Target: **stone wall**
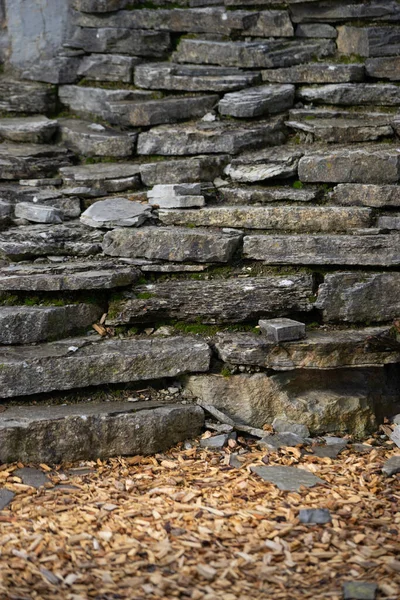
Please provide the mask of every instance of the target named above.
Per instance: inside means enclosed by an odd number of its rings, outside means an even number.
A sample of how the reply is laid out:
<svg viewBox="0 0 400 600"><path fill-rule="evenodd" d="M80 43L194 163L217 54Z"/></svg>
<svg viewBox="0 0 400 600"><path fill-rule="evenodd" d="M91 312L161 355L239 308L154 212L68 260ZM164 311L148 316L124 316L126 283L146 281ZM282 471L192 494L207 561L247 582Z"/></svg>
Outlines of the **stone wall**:
<svg viewBox="0 0 400 600"><path fill-rule="evenodd" d="M0 389L3 399L109 383L115 384L178 377L187 392L257 427L279 416L307 424L313 432L334 431L366 432L398 403L400 348L393 323L400 315L400 147L397 140L400 129L400 4L396 1L319 0L310 2L263 0L156 0L150 4L126 0L25 1L7 0L0 6L7 48L0 88L0 254L3 260L0 276ZM275 345L258 332L258 319L290 317L306 324L307 338ZM95 322L97 334L84 333Z"/></svg>

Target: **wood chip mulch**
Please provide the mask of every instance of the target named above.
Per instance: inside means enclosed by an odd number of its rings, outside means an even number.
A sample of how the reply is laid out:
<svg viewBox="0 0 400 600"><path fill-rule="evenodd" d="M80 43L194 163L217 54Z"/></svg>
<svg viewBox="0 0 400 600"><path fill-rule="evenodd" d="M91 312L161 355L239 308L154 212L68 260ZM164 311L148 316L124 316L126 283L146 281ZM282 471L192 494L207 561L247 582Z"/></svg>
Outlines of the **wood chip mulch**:
<svg viewBox="0 0 400 600"><path fill-rule="evenodd" d="M400 599L400 475L385 477L381 471L384 460L400 451L378 447L364 455L347 449L335 459L304 456L299 448L287 448L267 455L250 442L240 439L221 452L179 446L164 454L151 457L120 458L81 465L89 468L69 471L64 467L54 471L41 464L51 481L39 490L24 485L12 472L22 464L0 466L0 484L17 493L13 502L0 513L0 600L112 600L117 599L262 600L343 599L342 584L347 581L363 581L378 584L377 598ZM281 491L250 472L250 467L266 463L270 465L299 466L321 477L327 483L298 493ZM300 508L328 508L333 522L322 525L301 525L298 516ZM239 451L242 468L229 467L229 453Z"/></svg>

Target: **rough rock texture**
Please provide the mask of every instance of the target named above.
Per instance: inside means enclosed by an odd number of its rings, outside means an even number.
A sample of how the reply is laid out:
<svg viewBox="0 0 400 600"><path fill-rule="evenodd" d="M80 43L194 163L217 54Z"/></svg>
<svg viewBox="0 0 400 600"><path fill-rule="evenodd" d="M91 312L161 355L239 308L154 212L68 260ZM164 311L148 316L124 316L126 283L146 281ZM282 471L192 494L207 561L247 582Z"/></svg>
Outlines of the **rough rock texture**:
<svg viewBox="0 0 400 600"><path fill-rule="evenodd" d="M228 155L224 154L217 156L208 155L172 160L165 160L141 164L139 165L141 179L144 185L149 186L153 186L159 184L165 184L168 179L168 184L211 181L221 174L229 159Z"/></svg>
<svg viewBox="0 0 400 600"><path fill-rule="evenodd" d="M319 289L316 305L323 313L324 320L329 321L362 322L370 321L374 322L387 321L397 318L400 312L400 274L395 272L374 273L352 272L327 274Z"/></svg>
<svg viewBox="0 0 400 600"><path fill-rule="evenodd" d="M9 113L28 113L41 114L45 115L55 110L55 97L54 90L49 86L35 82L22 82L9 78L0 79L0 110Z"/></svg>
<svg viewBox="0 0 400 600"><path fill-rule="evenodd" d="M300 99L309 102L328 104L345 105L372 105L395 106L400 105L400 90L398 86L392 84L348 83L340 83L314 87L302 87L297 90L297 94Z"/></svg>
<svg viewBox="0 0 400 600"><path fill-rule="evenodd" d="M49 223L58 224L63 222L63 213L59 210L53 207L49 207L31 202L19 202L15 208L15 216L36 223Z"/></svg>
<svg viewBox="0 0 400 600"><path fill-rule="evenodd" d="M238 118L249 118L264 115L282 112L286 110L292 106L294 101L294 94L295 90L293 85L288 84L284 85L268 85L260 86L226 94L219 103L218 109L221 115L226 115Z"/></svg>
<svg viewBox="0 0 400 600"><path fill-rule="evenodd" d="M309 471L301 468L282 466L257 466L255 467L251 467L251 471L266 481L273 483L281 490L295 492L299 492L302 487L310 488L319 485L324 484L324 480L316 476Z"/></svg>
<svg viewBox="0 0 400 600"><path fill-rule="evenodd" d="M61 139L64 146L80 155L91 157L96 156L121 157L127 157L133 155L137 135L133 134L127 135L106 127L97 123L92 123L74 119L59 119Z"/></svg>
<svg viewBox="0 0 400 600"><path fill-rule="evenodd" d="M159 338L155 339L90 341L84 338L68 339L33 347L25 346L4 348L0 352L0 397L4 398L58 390L64 390L108 383L118 383L170 377L192 372L203 372L209 370L210 352L208 344L195 338L181 337Z"/></svg>
<svg viewBox="0 0 400 600"><path fill-rule="evenodd" d="M253 375L234 375L230 377L224 377L220 375L200 375L188 376L184 388L203 402L217 407L233 419L257 427L272 423L275 416L306 425L312 434L337 431L353 433L361 436L374 429L376 424L374 403L388 404L395 397L396 391L390 388L389 377L382 368L354 369L316 370L301 369L269 376L261 373Z"/></svg>
<svg viewBox="0 0 400 600"><path fill-rule="evenodd" d="M296 131L300 132L300 136L304 137L307 142L318 141L328 143L346 143L369 141L375 141L383 137L387 138L393 135L393 128L386 121L388 120L387 116L383 118L381 124L379 121L379 115L373 113L370 115L362 115L362 118L331 118L316 118L309 120L296 119L291 116L289 121L286 121L286 125Z"/></svg>
<svg viewBox="0 0 400 600"><path fill-rule="evenodd" d="M262 336L250 333L219 333L215 345L220 359L231 365L250 365L281 371L306 368L311 369L332 369L340 367L360 367L379 366L398 362L400 357L400 347L396 350L391 343L385 347L385 337L390 341L390 327L370 327L353 331L345 329L332 331L308 330L306 340L276 344L268 341ZM383 341L379 347L379 340Z"/></svg>
<svg viewBox="0 0 400 600"><path fill-rule="evenodd" d="M137 286L134 291L136 298L112 302L108 322L112 324L127 324L169 318L192 322L201 318L202 323L231 323L255 320L261 316L267 316L273 314L289 314L293 312L309 312L313 306L309 299L313 290L312 276L307 275L298 275L289 277L259 277L255 278L199 281L173 281Z"/></svg>
<svg viewBox="0 0 400 600"><path fill-rule="evenodd" d="M366 61L365 65L367 76L378 79L389 79L392 81L396 81L400 80L400 60L398 56L393 57L386 57L372 58Z"/></svg>
<svg viewBox="0 0 400 600"><path fill-rule="evenodd" d="M91 227L112 229L116 227L138 227L144 223L150 216L151 212L151 207L130 200L126 198L113 197L108 199L96 202L89 207L80 217L82 223Z"/></svg>
<svg viewBox="0 0 400 600"><path fill-rule="evenodd" d="M216 233L203 229L192 230L194 229L176 228L171 229L164 227L147 227L135 230L116 229L104 235L103 248L104 253L108 255L135 258L143 258L182 262L188 261L199 262L220 262L224 263L230 260L238 247L242 236L237 233Z"/></svg>
<svg viewBox="0 0 400 600"><path fill-rule="evenodd" d="M384 185L362 184L339 184L333 190L330 196L331 201L341 205L362 206L366 206L378 208L393 207L400 207L400 189L398 185Z"/></svg>
<svg viewBox="0 0 400 600"><path fill-rule="evenodd" d="M131 29L123 27L119 28L107 27L97 28L82 28L78 29L70 45L90 53L107 53L126 54L132 56L157 57L165 57L166 53L170 48L170 37L169 32L140 30L135 30L134 35Z"/></svg>
<svg viewBox="0 0 400 600"><path fill-rule="evenodd" d="M0 119L0 138L16 142L25 142L37 144L49 142L54 135L58 128L58 124L56 120L51 120L42 116L36 116L38 117Z"/></svg>
<svg viewBox="0 0 400 600"><path fill-rule="evenodd" d="M245 235L243 251L246 258L264 261L268 264L334 265L383 266L387 267L400 265L400 253L398 246L400 240L398 235L374 235L369 234L365 235L285 235Z"/></svg>
<svg viewBox="0 0 400 600"><path fill-rule="evenodd" d="M337 28L338 33L337 42L338 51L342 54L355 55L369 57L379 56L398 55L400 48L400 27L356 27L344 25Z"/></svg>
<svg viewBox="0 0 400 600"><path fill-rule="evenodd" d="M139 60L138 58L121 55L93 54L92 55L84 56L79 65L77 74L90 80L99 81L105 81L131 83L133 78L133 73L134 67Z"/></svg>
<svg viewBox="0 0 400 600"><path fill-rule="evenodd" d="M100 191L103 194L115 192L120 192L137 188L139 184L139 166L132 163L100 163L96 164L90 164L71 167L67 167L60 169L60 173L66 185L93 188Z"/></svg>
<svg viewBox="0 0 400 600"><path fill-rule="evenodd" d="M53 407L19 407L7 410L0 420L0 461L5 462L22 461L27 462L51 464L69 461L104 459L118 455L150 454L164 450L180 441L199 435L205 418L202 409L197 406L168 405L160 406L155 403L144 403L136 404L119 402L115 403L69 405Z"/></svg>
<svg viewBox="0 0 400 600"><path fill-rule="evenodd" d="M307 189L296 189L292 187L278 187L269 186L267 187L255 186L247 187L234 185L230 187L222 187L218 188L218 199L221 204L234 205L250 205L257 204L261 205L266 204L285 201L294 202L311 202L318 199L320 192L317 188L308 187Z"/></svg>
<svg viewBox="0 0 400 600"><path fill-rule="evenodd" d="M234 158L230 164L226 167L224 172L234 181L250 183L276 178L285 178L297 176L297 170L300 158L303 156L304 152L296 147L285 147L269 149L257 152L246 152L242 154L238 158Z"/></svg>
<svg viewBox="0 0 400 600"><path fill-rule="evenodd" d="M0 344L28 344L64 336L91 326L102 315L102 308L93 304L73 304L62 306L0 306Z"/></svg>
<svg viewBox="0 0 400 600"><path fill-rule="evenodd" d="M280 68L262 71L262 79L265 81L280 83L339 83L360 82L364 80L364 65L358 64L343 64L321 63L311 63L284 68Z"/></svg>
<svg viewBox="0 0 400 600"><path fill-rule="evenodd" d="M58 146L36 144L21 144L21 145L4 142L0 147L0 179L18 179L33 178L42 176L46 177L52 175L61 167L69 165L71 157L69 151Z"/></svg>

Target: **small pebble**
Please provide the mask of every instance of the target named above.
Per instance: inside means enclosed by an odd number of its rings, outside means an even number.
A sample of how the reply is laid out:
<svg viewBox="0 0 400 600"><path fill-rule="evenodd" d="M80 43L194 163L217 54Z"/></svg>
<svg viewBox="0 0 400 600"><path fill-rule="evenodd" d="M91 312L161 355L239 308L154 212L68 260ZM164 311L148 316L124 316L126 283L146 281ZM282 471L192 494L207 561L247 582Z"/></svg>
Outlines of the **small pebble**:
<svg viewBox="0 0 400 600"><path fill-rule="evenodd" d="M312 524L323 524L331 522L331 515L328 509L300 509L299 514L299 519L301 523Z"/></svg>

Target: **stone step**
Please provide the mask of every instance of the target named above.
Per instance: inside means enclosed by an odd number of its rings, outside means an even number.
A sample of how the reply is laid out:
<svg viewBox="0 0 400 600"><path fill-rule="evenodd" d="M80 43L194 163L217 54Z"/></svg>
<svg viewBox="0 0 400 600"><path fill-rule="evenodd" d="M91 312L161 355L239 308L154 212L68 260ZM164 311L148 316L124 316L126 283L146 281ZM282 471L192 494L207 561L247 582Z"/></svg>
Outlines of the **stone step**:
<svg viewBox="0 0 400 600"><path fill-rule="evenodd" d="M255 123L239 124L232 122L204 122L172 126L160 126L139 134L137 153L143 155L189 155L215 153L228 154L236 154L247 149L280 144L284 143L286 136L282 119L277 116L267 121L259 121Z"/></svg>
<svg viewBox="0 0 400 600"><path fill-rule="evenodd" d="M77 71L77 75L91 81L133 83L133 73L135 65L140 63L140 59L136 57L132 57L121 55L97 54L85 55L81 60Z"/></svg>
<svg viewBox="0 0 400 600"><path fill-rule="evenodd" d="M250 118L277 113L285 111L293 105L295 90L293 85L265 85L225 94L219 103L218 108L219 114L239 118Z"/></svg>
<svg viewBox="0 0 400 600"><path fill-rule="evenodd" d="M0 349L0 398L8 398L62 390L116 383L123 383L173 377L187 373L208 371L211 352L208 344L197 338L190 337L144 338L117 340L104 340L88 337L67 339L31 347L27 346L4 347Z"/></svg>
<svg viewBox="0 0 400 600"><path fill-rule="evenodd" d="M68 42L69 47L79 49L89 53L121 54L125 54L129 56L137 56L155 58L165 58L168 52L171 48L171 38L169 33L165 31L156 31L137 29L133 32L128 27L106 27L95 28L81 27L76 29L73 39Z"/></svg>
<svg viewBox="0 0 400 600"><path fill-rule="evenodd" d="M21 180L19 184L14 184L0 185L0 194L2 198L12 205L12 210L15 214L16 205L22 202L27 203L27 202L55 208L62 212L63 219L73 219L79 217L81 213L81 205L80 198L76 196L64 196L60 188L43 186L36 187L28 185L24 185L27 180ZM39 182L42 180L35 180Z"/></svg>
<svg viewBox="0 0 400 600"><path fill-rule="evenodd" d="M211 91L218 92L235 91L249 86L258 83L260 79L260 74L253 71L246 71L239 69L214 66L177 64L166 62L168 63L147 63L136 65L134 72L134 81L136 86L147 89L181 91L193 92L202 91Z"/></svg>
<svg viewBox="0 0 400 600"><path fill-rule="evenodd" d="M235 205L249 205L258 204L262 205L277 202L310 202L317 201L321 196L321 190L315 187L309 187L302 189L298 189L287 186L271 187L251 186L245 186L239 187L234 185L219 187L217 193L218 197L217 202L222 204Z"/></svg>
<svg viewBox="0 0 400 600"><path fill-rule="evenodd" d="M306 182L353 183L396 184L400 177L400 149L394 144L382 144L380 145L365 145L360 147L348 148L344 147L330 150L318 149L315 152L311 151L300 159L298 165L298 176L301 181Z"/></svg>
<svg viewBox="0 0 400 600"><path fill-rule="evenodd" d="M108 103L112 114L111 122L123 125L136 126L152 126L167 123L175 123L176 121L189 120L202 117L208 112L212 110L218 103L219 99L218 95L189 96L175 97L171 96L158 100L147 100L144 102L120 101Z"/></svg>
<svg viewBox="0 0 400 600"><path fill-rule="evenodd" d="M300 141L312 142L316 141L326 143L354 143L366 141L375 141L382 137L392 137L394 134L393 128L388 124L379 124L378 115L374 119L374 113L366 115L362 115L363 119L359 118L308 118L295 120L291 118L286 123L287 126L299 133Z"/></svg>
<svg viewBox="0 0 400 600"><path fill-rule="evenodd" d="M338 35L337 40L337 45L339 53L346 55L355 55L367 57L376 57L383 56L398 55L400 51L400 27L389 26L357 27L346 25L342 25L337 28Z"/></svg>
<svg viewBox="0 0 400 600"><path fill-rule="evenodd" d="M148 226L137 229L121 228L110 231L104 236L103 245L103 251L106 255L130 258L142 258L175 262L185 262L206 263L210 262L225 263L231 259L238 248L242 238L241 233L231 232L216 232L205 229L200 229L157 227Z"/></svg>
<svg viewBox="0 0 400 600"><path fill-rule="evenodd" d="M245 258L263 261L267 264L276 265L282 264L305 265L343 265L366 266L396 266L400 264L400 252L397 245L400 241L400 235L377 235L251 235L245 236L243 250Z"/></svg>
<svg viewBox="0 0 400 600"><path fill-rule="evenodd" d="M122 158L132 156L135 148L137 137L137 132L130 132L128 135L97 123L75 119L64 118L59 120L61 143L67 148L80 155L90 157L111 157Z"/></svg>
<svg viewBox="0 0 400 600"><path fill-rule="evenodd" d="M278 344L268 342L264 336L251 333L218 333L215 343L215 347L221 360L231 365L242 365L257 366L278 371L284 371L296 369L329 369L353 367L374 367L400 362L400 346L395 350L395 338L390 346L390 327L369 327L355 330L348 329L332 330L308 330L306 339L292 342L282 342ZM389 345L385 347L385 338L389 339ZM379 348L379 340L383 341Z"/></svg>
<svg viewBox="0 0 400 600"><path fill-rule="evenodd" d="M159 218L164 225L172 225L206 227L225 227L279 231L306 232L340 232L349 231L353 229L370 227L372 216L370 209L364 208L345 208L326 206L315 207L301 206L258 207L244 206L228 207L209 207L198 209L162 209L158 210Z"/></svg>
<svg viewBox="0 0 400 600"><path fill-rule="evenodd" d="M0 119L0 138L14 142L23 142L37 144L45 144L51 141L58 128L58 122L55 120L51 120L44 116L35 116L31 117L24 117Z"/></svg>
<svg viewBox="0 0 400 600"><path fill-rule="evenodd" d="M313 87L300 87L297 91L297 97L303 101L317 103L349 106L353 105L358 106L368 105L385 106L396 106L400 105L400 88L393 84L353 83L340 83L336 84L330 84Z"/></svg>
<svg viewBox="0 0 400 600"><path fill-rule="evenodd" d="M85 118L91 118L95 115L111 123L113 122L113 114L110 106L110 102L129 101L146 102L154 99L155 92L143 90L117 89L110 89L98 87L94 87L73 85L63 85L59 87L59 99L62 104L72 112Z"/></svg>
<svg viewBox="0 0 400 600"><path fill-rule="evenodd" d="M212 64L224 66L244 68L264 68L287 67L317 58L322 58L335 54L336 44L330 40L294 40L278 39L266 41L242 42L218 41L186 38L182 38L178 46L177 51L173 53L172 60L176 62L200 64Z"/></svg>
<svg viewBox="0 0 400 600"><path fill-rule="evenodd" d="M393 57L382 57L367 59L365 65L366 73L369 77L377 79L388 79L392 81L400 81L400 61L398 56Z"/></svg>
<svg viewBox="0 0 400 600"><path fill-rule="evenodd" d="M77 25L84 28L96 28L101 32L104 27L116 29L126 28L135 30L135 35L137 30L151 30L182 33L211 33L229 36L233 33L237 33L243 30L245 31L257 25L258 13L253 11L237 10L227 10L223 7L210 7L201 8L187 8L183 9L175 8L171 10L160 8L156 10L148 9L119 11L105 17L101 15L87 14L78 14L77 19Z"/></svg>
<svg viewBox="0 0 400 600"><path fill-rule="evenodd" d="M223 280L174 280L134 287L134 297L111 302L107 322L112 325L151 322L166 318L189 322L200 320L206 324L242 322L256 320L263 316L280 316L300 312L309 312L314 307L310 299L313 294L313 280L311 275L296 275L260 277L250 277L242 279L234 278Z"/></svg>
<svg viewBox="0 0 400 600"><path fill-rule="evenodd" d="M223 170L229 160L229 156L225 154L220 155L203 155L186 158L170 160L163 160L140 164L139 166L141 179L143 184L150 187L159 184L165 184L166 180L170 184L181 183L204 182L208 182L212 181L223 173Z"/></svg>
<svg viewBox="0 0 400 600"><path fill-rule="evenodd" d="M312 84L317 83L347 83L362 82L364 79L365 66L361 64L349 64L321 63L317 62L300 65L295 65L291 67L263 70L261 73L263 81L279 83L308 83Z"/></svg>
<svg viewBox="0 0 400 600"><path fill-rule="evenodd" d="M0 111L5 113L18 114L18 113L41 114L45 115L55 112L56 104L56 99L55 88L41 83L15 80L7 77L8 78L0 78Z"/></svg>
<svg viewBox="0 0 400 600"><path fill-rule="evenodd" d="M0 460L4 463L16 462L52 464L88 460L106 459L115 456L146 455L164 451L175 444L199 435L204 424L204 414L202 409L195 405L161 405L156 402L149 401L136 403L126 402L112 402L96 403L88 402L58 406L51 405L41 406L10 406L0 417Z"/></svg>
<svg viewBox="0 0 400 600"><path fill-rule="evenodd" d="M0 292L16 292L25 291L32 292L41 291L98 290L111 289L131 285L140 277L140 272L136 267L110 259L103 259L99 260L77 261L58 263L33 264L19 263L0 268Z"/></svg>
<svg viewBox="0 0 400 600"><path fill-rule="evenodd" d="M74 222L66 224L52 225L27 225L11 228L0 233L0 257L6 257L14 261L26 260L31 258L50 255L61 256L90 256L100 252L104 234L98 230L88 228Z"/></svg>
<svg viewBox="0 0 400 600"><path fill-rule="evenodd" d="M360 323L389 321L397 318L400 313L400 272L384 272L378 273L364 272L340 272L325 275L324 281L319 288L316 307L322 311L324 321L339 321Z"/></svg>
<svg viewBox="0 0 400 600"><path fill-rule="evenodd" d="M341 22L349 20L370 19L378 21L398 21L400 17L400 9L398 3L394 0L388 0L384 2L377 0L373 0L367 3L363 2L361 4L353 0L337 3L333 3L329 0L323 0L316 3L294 3L291 7L291 18L294 23L329 22Z"/></svg>
<svg viewBox="0 0 400 600"><path fill-rule="evenodd" d="M356 206L366 206L380 208L400 207L400 187L396 185L352 184L352 182L335 186L329 197L330 202L336 203L341 205Z"/></svg>
<svg viewBox="0 0 400 600"><path fill-rule="evenodd" d="M62 306L25 306L0 306L0 345L8 345L29 344L63 337L87 328L100 318L105 308L94 304L66 304Z"/></svg>
<svg viewBox="0 0 400 600"><path fill-rule="evenodd" d="M91 190L95 195L97 191L99 196L114 193L137 189L140 185L140 178L139 176L140 166L134 163L122 162L117 163L102 163L82 165L60 168L60 175L65 185L70 187L72 190L76 189L78 194L80 188L86 188L88 194Z"/></svg>
<svg viewBox="0 0 400 600"><path fill-rule="evenodd" d="M5 142L0 145L0 179L14 179L14 180L35 178L40 177L48 177L54 175L60 168L71 164L71 154L67 149L57 146L41 144L18 144Z"/></svg>
<svg viewBox="0 0 400 600"><path fill-rule="evenodd" d="M266 149L261 151L245 152L238 157L233 159L223 172L233 180L245 183L252 183L277 178L283 178L296 177L299 162L305 151L300 146L285 146L278 148Z"/></svg>

